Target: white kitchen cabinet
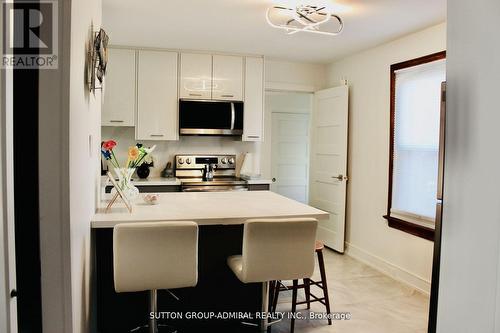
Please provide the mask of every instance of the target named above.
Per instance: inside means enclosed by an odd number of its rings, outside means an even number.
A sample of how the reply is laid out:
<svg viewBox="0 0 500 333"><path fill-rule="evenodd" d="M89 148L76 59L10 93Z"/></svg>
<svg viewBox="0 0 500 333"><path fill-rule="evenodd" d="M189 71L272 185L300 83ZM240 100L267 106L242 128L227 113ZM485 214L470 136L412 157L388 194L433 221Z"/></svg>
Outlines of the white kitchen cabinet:
<svg viewBox="0 0 500 333"><path fill-rule="evenodd" d="M244 107L244 126L242 140L245 141L263 141L264 125L264 59L259 57L246 57L245 62L245 69L244 92L245 96Z"/></svg>
<svg viewBox="0 0 500 333"><path fill-rule="evenodd" d="M178 55L176 52L154 51L144 51L142 50L138 52L138 64L137 68L138 74L137 114L136 137L137 140L178 140L178 118L177 114L178 102L177 88L178 82Z"/></svg>
<svg viewBox="0 0 500 333"><path fill-rule="evenodd" d="M180 98L195 99L212 99L212 54L181 53L180 76L180 86L179 88Z"/></svg>
<svg viewBox="0 0 500 333"><path fill-rule="evenodd" d="M104 104L102 109L101 122L101 126L135 126L136 90L136 51L128 49L117 49L109 48L109 59L107 67L107 74L105 80Z"/></svg>
<svg viewBox="0 0 500 333"><path fill-rule="evenodd" d="M212 99L223 100L228 100L243 101L243 57L237 56L213 55L213 78Z"/></svg>

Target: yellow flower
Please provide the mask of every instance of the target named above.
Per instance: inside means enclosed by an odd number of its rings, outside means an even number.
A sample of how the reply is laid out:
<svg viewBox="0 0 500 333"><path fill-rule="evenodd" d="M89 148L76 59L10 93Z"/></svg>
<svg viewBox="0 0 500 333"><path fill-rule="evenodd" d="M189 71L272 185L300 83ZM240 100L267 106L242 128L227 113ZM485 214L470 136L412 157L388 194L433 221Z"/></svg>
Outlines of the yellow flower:
<svg viewBox="0 0 500 333"><path fill-rule="evenodd" d="M138 158L140 152L138 148L139 147L134 146L133 147L129 147L128 152L128 157L129 161L133 161Z"/></svg>

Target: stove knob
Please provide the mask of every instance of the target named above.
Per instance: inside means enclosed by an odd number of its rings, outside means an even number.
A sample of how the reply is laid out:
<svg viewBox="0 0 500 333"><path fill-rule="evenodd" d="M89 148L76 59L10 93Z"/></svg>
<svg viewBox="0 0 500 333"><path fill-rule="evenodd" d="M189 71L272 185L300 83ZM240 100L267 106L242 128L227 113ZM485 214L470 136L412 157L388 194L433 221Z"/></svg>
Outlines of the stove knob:
<svg viewBox="0 0 500 333"><path fill-rule="evenodd" d="M221 159L221 163L224 164L228 163L227 162L227 158L225 157Z"/></svg>
<svg viewBox="0 0 500 333"><path fill-rule="evenodd" d="M191 158L187 158L186 161L187 164L191 164Z"/></svg>
<svg viewBox="0 0 500 333"><path fill-rule="evenodd" d="M234 164L235 162L235 160L232 156L231 159L230 157L228 161L229 163L230 164Z"/></svg>
<svg viewBox="0 0 500 333"><path fill-rule="evenodd" d="M178 163L180 164L184 164L184 159L182 158L178 158Z"/></svg>

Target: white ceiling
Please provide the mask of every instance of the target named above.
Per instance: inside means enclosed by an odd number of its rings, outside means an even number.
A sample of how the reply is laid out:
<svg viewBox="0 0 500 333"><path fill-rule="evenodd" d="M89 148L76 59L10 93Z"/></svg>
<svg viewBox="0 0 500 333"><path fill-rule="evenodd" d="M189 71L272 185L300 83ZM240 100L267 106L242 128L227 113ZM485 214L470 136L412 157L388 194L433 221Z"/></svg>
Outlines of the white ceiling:
<svg viewBox="0 0 500 333"><path fill-rule="evenodd" d="M103 0L103 26L110 36L110 42L114 45L122 45L215 51L239 53L260 54L273 58L320 63L326 63L353 53L382 43L444 21L446 17L446 0L300 0L301 4L322 2L335 8L344 21L345 27L341 35L335 37L306 33L287 35L285 31L268 26L265 17L266 9L270 6L299 0Z"/></svg>

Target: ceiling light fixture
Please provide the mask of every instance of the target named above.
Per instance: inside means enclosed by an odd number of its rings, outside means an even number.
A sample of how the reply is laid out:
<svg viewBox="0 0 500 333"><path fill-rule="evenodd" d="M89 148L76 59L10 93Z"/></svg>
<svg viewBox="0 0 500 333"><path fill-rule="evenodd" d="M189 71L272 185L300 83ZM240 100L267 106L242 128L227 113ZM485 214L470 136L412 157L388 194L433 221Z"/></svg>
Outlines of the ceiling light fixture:
<svg viewBox="0 0 500 333"><path fill-rule="evenodd" d="M310 5L299 5L294 8L290 8L279 6L275 6L268 8L266 15L266 19L269 25L275 28L286 30L288 34L294 34L300 32L308 32L332 36L340 34L343 29L343 21L338 15L328 12L325 7ZM327 22L333 22L333 26L337 29L332 29L331 25L327 28ZM336 25L334 21L339 22Z"/></svg>

